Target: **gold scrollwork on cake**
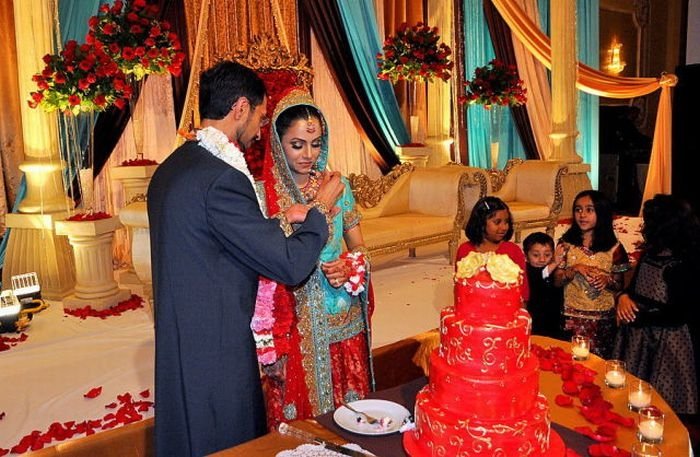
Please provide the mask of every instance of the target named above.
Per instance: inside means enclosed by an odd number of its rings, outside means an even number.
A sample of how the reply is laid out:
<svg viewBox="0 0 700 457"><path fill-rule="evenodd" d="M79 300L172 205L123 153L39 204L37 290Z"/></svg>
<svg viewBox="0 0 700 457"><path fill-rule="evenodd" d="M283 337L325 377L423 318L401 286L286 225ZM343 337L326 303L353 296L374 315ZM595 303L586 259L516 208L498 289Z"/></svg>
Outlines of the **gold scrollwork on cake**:
<svg viewBox="0 0 700 457"><path fill-rule="evenodd" d="M413 164L407 162L396 166L387 174L378 179L374 180L363 174L358 175L353 173L349 175L348 179L355 198L358 205L366 209L376 206L382 198L403 174L411 171L415 168Z"/></svg>

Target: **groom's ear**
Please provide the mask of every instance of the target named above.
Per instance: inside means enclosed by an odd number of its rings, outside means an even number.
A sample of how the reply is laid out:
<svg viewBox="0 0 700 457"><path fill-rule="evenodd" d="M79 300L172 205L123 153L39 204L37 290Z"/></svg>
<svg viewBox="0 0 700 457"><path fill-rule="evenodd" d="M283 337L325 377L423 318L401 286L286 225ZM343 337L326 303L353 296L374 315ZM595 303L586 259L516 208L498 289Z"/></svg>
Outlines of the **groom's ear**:
<svg viewBox="0 0 700 457"><path fill-rule="evenodd" d="M250 110L250 104L249 100L245 97L240 97L232 104L231 111L236 121L240 121L242 119L247 119L248 114Z"/></svg>

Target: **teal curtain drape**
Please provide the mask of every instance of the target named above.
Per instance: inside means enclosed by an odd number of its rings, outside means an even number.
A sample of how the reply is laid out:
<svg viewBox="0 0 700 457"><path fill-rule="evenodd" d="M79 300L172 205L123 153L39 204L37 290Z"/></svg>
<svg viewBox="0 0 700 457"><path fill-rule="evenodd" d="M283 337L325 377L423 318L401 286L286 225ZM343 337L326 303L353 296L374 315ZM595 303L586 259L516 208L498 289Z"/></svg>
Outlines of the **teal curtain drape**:
<svg viewBox="0 0 700 457"><path fill-rule="evenodd" d="M483 10L482 0L464 0L464 22L465 50L464 54L466 79L472 79L475 68L486 64L496 56L489 34ZM490 118L490 112L479 105L467 105L466 118L467 116L469 166L483 168L491 168L491 142L492 136ZM508 108L502 114L498 134L494 135L494 141L498 136L499 150L498 168L502 168L509 158L525 158L525 153Z"/></svg>
<svg viewBox="0 0 700 457"><path fill-rule="evenodd" d="M579 91L577 122L579 133L576 145L577 151L582 157L584 163L590 164L591 170L589 176L593 188L597 190L599 179L599 97ZM578 60L595 69L599 69L599 12L600 0L577 0L577 46ZM538 0L541 22L540 27L548 36L550 31L549 11L550 5L550 0Z"/></svg>
<svg viewBox="0 0 700 457"><path fill-rule="evenodd" d="M379 80L376 75L377 69L376 56L382 49L372 0L360 0L348 1L338 0L337 4L340 11L346 35L350 44L353 59L360 75L364 87L369 97L372 109L379 122L382 132L393 146L398 146L409 142L410 138L400 112L393 88L389 81Z"/></svg>
<svg viewBox="0 0 700 457"><path fill-rule="evenodd" d="M598 189L599 173L599 97L579 91L578 114L577 118L579 134L576 145L577 151L582 157L584 163L590 164L591 168L589 175L593 189ZM578 60L595 69L599 69L599 10L600 0L577 0L577 30Z"/></svg>

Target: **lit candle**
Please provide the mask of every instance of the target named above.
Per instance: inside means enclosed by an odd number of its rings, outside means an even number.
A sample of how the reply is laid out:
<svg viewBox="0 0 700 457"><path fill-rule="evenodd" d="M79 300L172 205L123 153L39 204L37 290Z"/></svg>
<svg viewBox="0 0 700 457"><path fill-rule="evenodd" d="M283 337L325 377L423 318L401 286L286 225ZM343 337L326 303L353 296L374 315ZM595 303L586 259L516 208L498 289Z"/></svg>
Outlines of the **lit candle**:
<svg viewBox="0 0 700 457"><path fill-rule="evenodd" d="M651 393L639 390L629 392L628 401L631 406L635 408L640 408L645 407L651 404Z"/></svg>
<svg viewBox="0 0 700 457"><path fill-rule="evenodd" d="M639 433L645 438L652 441L658 441L662 439L664 426L661 422L654 420L647 420L639 423L638 427Z"/></svg>
<svg viewBox="0 0 700 457"><path fill-rule="evenodd" d="M619 387L624 385L625 383L626 376L624 372L616 370L612 370L607 372L605 376L606 384L611 387Z"/></svg>
<svg viewBox="0 0 700 457"><path fill-rule="evenodd" d="M590 352L590 343L589 339L585 336L581 335L574 335L572 338L572 344L571 348L574 360L587 360L589 356Z"/></svg>
<svg viewBox="0 0 700 457"><path fill-rule="evenodd" d="M589 350L587 347L583 346L575 346L573 347L572 348L572 352L576 358L580 359L584 359L588 357L589 355Z"/></svg>

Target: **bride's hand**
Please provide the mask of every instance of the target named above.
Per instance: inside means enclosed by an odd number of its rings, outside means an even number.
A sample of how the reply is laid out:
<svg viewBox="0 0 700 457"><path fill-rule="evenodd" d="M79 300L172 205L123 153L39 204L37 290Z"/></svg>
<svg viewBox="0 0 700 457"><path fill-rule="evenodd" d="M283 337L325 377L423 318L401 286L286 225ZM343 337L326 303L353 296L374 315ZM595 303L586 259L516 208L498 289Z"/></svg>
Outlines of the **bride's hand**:
<svg viewBox="0 0 700 457"><path fill-rule="evenodd" d="M348 270L345 261L341 259L337 259L330 262L321 263L321 269L332 287L339 288L348 280Z"/></svg>

